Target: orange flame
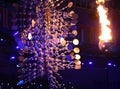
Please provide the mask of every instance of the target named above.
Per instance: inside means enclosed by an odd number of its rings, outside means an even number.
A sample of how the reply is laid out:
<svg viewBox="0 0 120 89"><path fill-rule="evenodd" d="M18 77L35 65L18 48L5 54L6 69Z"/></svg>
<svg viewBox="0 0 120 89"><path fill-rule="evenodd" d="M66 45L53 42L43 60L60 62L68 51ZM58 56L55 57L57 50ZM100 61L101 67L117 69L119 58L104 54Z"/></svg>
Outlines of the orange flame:
<svg viewBox="0 0 120 89"><path fill-rule="evenodd" d="M104 5L105 0L96 0L97 5L98 4L103 3Z"/></svg>
<svg viewBox="0 0 120 89"><path fill-rule="evenodd" d="M105 0L97 0L96 2L98 5L97 9L99 17L99 19L101 26L101 35L99 37L99 47L100 49L105 46L102 45L106 42L110 42L112 39L111 30L110 25L110 21L109 21L107 16L108 12L108 10L104 5Z"/></svg>

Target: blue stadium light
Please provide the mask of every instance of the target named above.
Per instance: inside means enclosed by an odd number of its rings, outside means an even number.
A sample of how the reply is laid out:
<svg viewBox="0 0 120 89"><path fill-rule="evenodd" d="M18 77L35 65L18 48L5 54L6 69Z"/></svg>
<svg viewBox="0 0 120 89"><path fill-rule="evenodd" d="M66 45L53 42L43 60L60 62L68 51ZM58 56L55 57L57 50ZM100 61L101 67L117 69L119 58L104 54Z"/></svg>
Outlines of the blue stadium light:
<svg viewBox="0 0 120 89"><path fill-rule="evenodd" d="M19 35L18 34L19 32L18 31L14 33L13 36Z"/></svg>
<svg viewBox="0 0 120 89"><path fill-rule="evenodd" d="M19 46L16 46L16 49L19 49Z"/></svg>
<svg viewBox="0 0 120 89"><path fill-rule="evenodd" d="M83 61L82 64L83 65L84 65Z"/></svg>
<svg viewBox="0 0 120 89"><path fill-rule="evenodd" d="M109 61L108 66L112 66L112 62L111 64Z"/></svg>
<svg viewBox="0 0 120 89"><path fill-rule="evenodd" d="M3 38L1 38L0 41L3 41Z"/></svg>
<svg viewBox="0 0 120 89"><path fill-rule="evenodd" d="M10 59L13 60L15 59L15 56L11 56Z"/></svg>
<svg viewBox="0 0 120 89"><path fill-rule="evenodd" d="M112 65L115 67L116 67L116 64Z"/></svg>
<svg viewBox="0 0 120 89"><path fill-rule="evenodd" d="M90 61L89 64L90 65L92 65L94 63Z"/></svg>
<svg viewBox="0 0 120 89"><path fill-rule="evenodd" d="M25 83L23 82L25 81L21 80L16 84L19 86L23 84Z"/></svg>
<svg viewBox="0 0 120 89"><path fill-rule="evenodd" d="M21 66L17 65L15 66L19 68Z"/></svg>

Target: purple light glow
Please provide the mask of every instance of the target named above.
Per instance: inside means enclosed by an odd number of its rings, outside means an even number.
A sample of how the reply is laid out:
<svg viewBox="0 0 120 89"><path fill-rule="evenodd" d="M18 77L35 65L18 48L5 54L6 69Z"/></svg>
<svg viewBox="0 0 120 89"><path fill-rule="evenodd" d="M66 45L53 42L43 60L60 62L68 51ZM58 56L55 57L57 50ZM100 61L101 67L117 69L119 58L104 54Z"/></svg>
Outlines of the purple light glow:
<svg viewBox="0 0 120 89"><path fill-rule="evenodd" d="M12 28L12 30L17 30L18 28L18 26L17 25L13 25Z"/></svg>
<svg viewBox="0 0 120 89"><path fill-rule="evenodd" d="M108 63L108 66L111 66L112 64L113 63Z"/></svg>
<svg viewBox="0 0 120 89"><path fill-rule="evenodd" d="M19 68L21 66L17 65L15 66Z"/></svg>
<svg viewBox="0 0 120 89"><path fill-rule="evenodd" d="M19 49L19 46L16 46L16 49Z"/></svg>
<svg viewBox="0 0 120 89"><path fill-rule="evenodd" d="M83 61L82 64L83 65L84 65Z"/></svg>
<svg viewBox="0 0 120 89"><path fill-rule="evenodd" d="M3 41L2 37L0 40Z"/></svg>
<svg viewBox="0 0 120 89"><path fill-rule="evenodd" d="M13 60L15 59L15 56L11 56L10 59Z"/></svg>
<svg viewBox="0 0 120 89"><path fill-rule="evenodd" d="M90 61L89 64L92 65L94 63Z"/></svg>
<svg viewBox="0 0 120 89"><path fill-rule="evenodd" d="M116 67L115 63L113 66Z"/></svg>
<svg viewBox="0 0 120 89"><path fill-rule="evenodd" d="M14 33L13 36L19 35L18 34L19 32L18 31Z"/></svg>

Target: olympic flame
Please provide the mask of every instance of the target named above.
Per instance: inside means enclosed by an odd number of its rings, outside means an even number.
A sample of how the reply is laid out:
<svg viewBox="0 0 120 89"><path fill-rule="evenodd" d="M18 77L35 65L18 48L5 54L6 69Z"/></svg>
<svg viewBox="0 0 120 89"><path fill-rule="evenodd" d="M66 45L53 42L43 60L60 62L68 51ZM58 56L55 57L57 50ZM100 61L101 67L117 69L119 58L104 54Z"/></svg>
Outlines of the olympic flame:
<svg viewBox="0 0 120 89"><path fill-rule="evenodd" d="M107 16L108 12L108 10L104 5L105 0L97 0L96 2L98 6L97 8L98 16L99 14L99 19L101 27L101 33L99 37L99 48L101 49L105 46L104 43L109 42L112 40L111 30L110 25L110 21L109 21Z"/></svg>

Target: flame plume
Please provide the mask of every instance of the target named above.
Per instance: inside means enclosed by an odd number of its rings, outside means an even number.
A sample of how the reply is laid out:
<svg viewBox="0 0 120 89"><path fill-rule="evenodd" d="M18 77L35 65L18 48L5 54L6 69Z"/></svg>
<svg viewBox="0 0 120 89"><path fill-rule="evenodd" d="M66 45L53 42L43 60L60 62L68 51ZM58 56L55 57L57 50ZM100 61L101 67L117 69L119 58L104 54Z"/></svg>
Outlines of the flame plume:
<svg viewBox="0 0 120 89"><path fill-rule="evenodd" d="M111 42L112 38L110 25L110 21L109 21L107 16L108 12L108 9L104 6L105 0L97 0L96 2L98 6L97 8L98 16L99 14L99 19L101 27L101 33L99 37L99 48L100 50L104 48L106 46L103 44Z"/></svg>

